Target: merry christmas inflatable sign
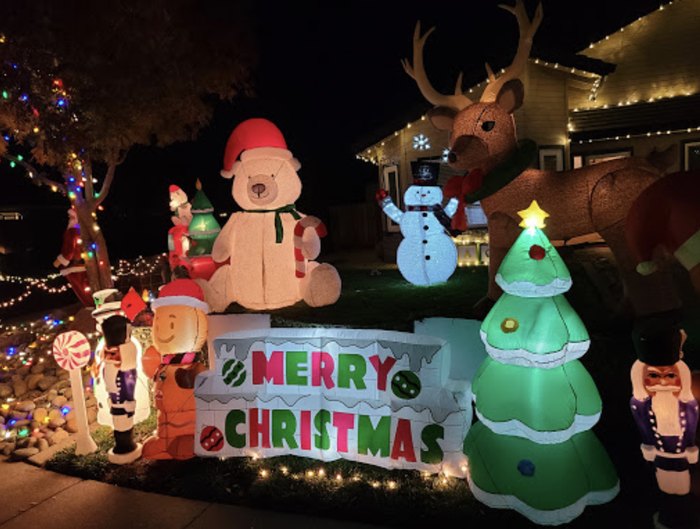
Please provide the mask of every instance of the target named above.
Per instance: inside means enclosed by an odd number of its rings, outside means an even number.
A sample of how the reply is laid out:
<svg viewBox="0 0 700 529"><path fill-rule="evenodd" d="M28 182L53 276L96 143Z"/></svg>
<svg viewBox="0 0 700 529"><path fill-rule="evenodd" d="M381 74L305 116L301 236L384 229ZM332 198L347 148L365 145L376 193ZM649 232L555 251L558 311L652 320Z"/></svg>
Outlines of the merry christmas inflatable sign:
<svg viewBox="0 0 700 529"><path fill-rule="evenodd" d="M214 369L198 375L195 385L197 408L195 451L198 456L247 456L268 457L291 454L327 461L343 458L387 468L406 468L465 476L466 464L462 444L471 423L470 391L453 391L446 388L450 365L450 345L441 338L389 331L314 328L310 329L277 329L246 331L222 335L214 340L216 360Z"/></svg>

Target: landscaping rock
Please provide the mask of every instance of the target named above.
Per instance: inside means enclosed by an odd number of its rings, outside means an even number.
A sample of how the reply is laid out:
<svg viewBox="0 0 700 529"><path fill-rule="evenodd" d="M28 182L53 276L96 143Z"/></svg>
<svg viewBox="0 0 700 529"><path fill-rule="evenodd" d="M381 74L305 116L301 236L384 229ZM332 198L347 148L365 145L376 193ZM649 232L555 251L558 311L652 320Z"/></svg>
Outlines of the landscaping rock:
<svg viewBox="0 0 700 529"><path fill-rule="evenodd" d="M52 387L57 381L57 377L49 376L45 376L39 381L37 385L40 390L45 391Z"/></svg>
<svg viewBox="0 0 700 529"><path fill-rule="evenodd" d="M24 400L16 404L15 409L24 412L32 412L36 407L35 403L33 401L29 400Z"/></svg>
<svg viewBox="0 0 700 529"><path fill-rule="evenodd" d="M30 371L31 374L42 374L45 370L47 365L43 362L42 362L34 364L31 368Z"/></svg>
<svg viewBox="0 0 700 529"><path fill-rule="evenodd" d="M13 384L13 390L14 394L16 397L20 397L24 395L27 391L28 389L26 382L22 380L16 380Z"/></svg>
<svg viewBox="0 0 700 529"><path fill-rule="evenodd" d="M0 398L7 398L12 396L13 394L13 389L10 385L6 384L0 384Z"/></svg>
<svg viewBox="0 0 700 529"><path fill-rule="evenodd" d="M77 420L76 419L72 419L67 421L65 427L68 432L72 433L76 433L78 430L77 424Z"/></svg>
<svg viewBox="0 0 700 529"><path fill-rule="evenodd" d="M61 428L58 428L48 439L50 445L54 445L59 443L69 438L69 433Z"/></svg>
<svg viewBox="0 0 700 529"><path fill-rule="evenodd" d="M26 412L23 412L19 410L12 410L9 415L9 417L11 420L13 419L17 421L26 419L28 415L27 414Z"/></svg>
<svg viewBox="0 0 700 529"><path fill-rule="evenodd" d="M32 374L27 377L26 381L28 389L32 390L37 388L38 384L44 377L45 376L41 373L37 373L39 374Z"/></svg>
<svg viewBox="0 0 700 529"><path fill-rule="evenodd" d="M96 422L97 420L97 408L95 407L89 407L87 410L87 418L89 423L91 424Z"/></svg>
<svg viewBox="0 0 700 529"><path fill-rule="evenodd" d="M41 407L43 408L38 408L34 410L33 416L36 422L43 423L44 421L48 416L49 411L45 408Z"/></svg>
<svg viewBox="0 0 700 529"><path fill-rule="evenodd" d="M61 395L58 395L60 396L56 396L51 402L51 405L55 407L59 408L65 405L68 401L68 400L65 396Z"/></svg>
<svg viewBox="0 0 700 529"><path fill-rule="evenodd" d="M13 458L18 459L25 459L39 453L39 449L34 447L24 448L16 449L12 454Z"/></svg>
<svg viewBox="0 0 700 529"><path fill-rule="evenodd" d="M15 450L16 446L14 443L6 443L2 451L2 455L9 456Z"/></svg>
<svg viewBox="0 0 700 529"><path fill-rule="evenodd" d="M63 426L66 422L66 420L62 417L58 418L55 418L50 420L48 425L52 428L58 428Z"/></svg>
<svg viewBox="0 0 700 529"><path fill-rule="evenodd" d="M39 451L43 451L49 448L49 444L47 439L43 438L42 438L38 440L37 447Z"/></svg>

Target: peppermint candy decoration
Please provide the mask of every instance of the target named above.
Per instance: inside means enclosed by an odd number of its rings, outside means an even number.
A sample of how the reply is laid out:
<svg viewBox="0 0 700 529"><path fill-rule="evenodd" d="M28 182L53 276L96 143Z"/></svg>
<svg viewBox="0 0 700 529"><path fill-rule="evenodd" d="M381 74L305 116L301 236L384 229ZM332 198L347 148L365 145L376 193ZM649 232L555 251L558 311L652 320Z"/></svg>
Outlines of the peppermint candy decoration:
<svg viewBox="0 0 700 529"><path fill-rule="evenodd" d="M84 367L89 361L91 353L90 345L87 338L81 333L77 331L71 331L60 334L56 337L53 343L53 355L58 365L62 368L68 370Z"/></svg>

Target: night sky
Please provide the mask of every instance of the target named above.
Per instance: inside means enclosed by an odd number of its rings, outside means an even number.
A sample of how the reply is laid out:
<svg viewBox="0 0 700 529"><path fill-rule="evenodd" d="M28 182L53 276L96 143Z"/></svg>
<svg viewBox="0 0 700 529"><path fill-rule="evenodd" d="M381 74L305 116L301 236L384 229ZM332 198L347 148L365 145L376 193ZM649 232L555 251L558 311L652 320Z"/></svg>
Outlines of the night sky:
<svg viewBox="0 0 700 529"><path fill-rule="evenodd" d="M376 167L354 160L355 148L379 139L429 108L413 82L403 71L399 59L410 56L414 22L422 19L423 27L438 26L426 45L426 63L433 85L444 91L451 90L460 70L464 71L464 87L485 78L484 61L498 69L508 63L517 46L517 27L513 16L498 8L495 0L400 2L340 1L253 2L249 16L255 29L260 59L252 81L256 96L218 105L213 121L194 142L180 143L167 148L135 147L120 168L100 220L113 256L126 257L165 251L166 232L169 226L168 185L175 182L192 195L197 177L218 211L232 211L236 208L230 193L231 182L219 176L225 143L234 125L249 117L265 117L276 123L285 135L289 148L302 163L300 174L305 186L297 205L301 211L328 219L328 206L364 201L368 187L376 181ZM573 53L659 6L659 0L618 1L602 0L544 1L544 20L536 36L532 54L544 56L546 52ZM59 239L67 201L55 194L37 189L3 163L0 174L6 189L0 196L0 207L21 204L40 205ZM215 16L236 17L239 11L235 1L210 4L209 9ZM537 3L525 0L531 15ZM0 222L0 230L10 230L9 222Z"/></svg>

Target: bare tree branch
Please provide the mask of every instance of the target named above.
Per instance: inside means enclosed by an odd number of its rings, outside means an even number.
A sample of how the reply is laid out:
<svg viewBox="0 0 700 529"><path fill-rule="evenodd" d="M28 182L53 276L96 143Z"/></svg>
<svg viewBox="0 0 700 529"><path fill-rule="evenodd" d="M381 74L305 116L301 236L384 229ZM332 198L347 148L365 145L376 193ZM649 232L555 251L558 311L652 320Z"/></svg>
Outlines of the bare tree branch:
<svg viewBox="0 0 700 529"><path fill-rule="evenodd" d="M117 165L118 165L116 161L109 161L107 172L103 183L99 193L95 196L94 203L94 207L98 207L106 198L109 192L116 170Z"/></svg>
<svg viewBox="0 0 700 529"><path fill-rule="evenodd" d="M67 189L65 185L50 178L43 173L41 173L31 164L25 160L11 154L5 153L2 157L23 167L26 171L27 176L39 185L43 185L49 187L65 196L67 195Z"/></svg>

